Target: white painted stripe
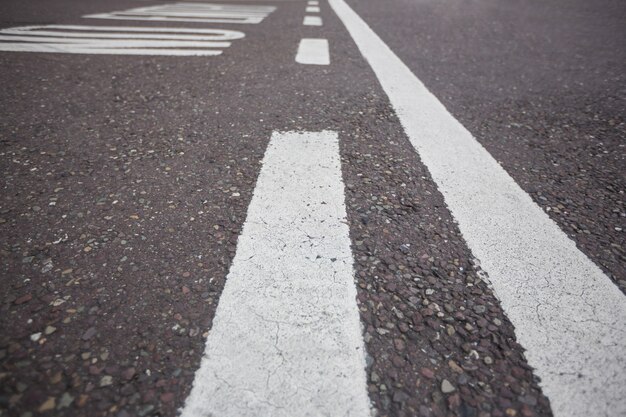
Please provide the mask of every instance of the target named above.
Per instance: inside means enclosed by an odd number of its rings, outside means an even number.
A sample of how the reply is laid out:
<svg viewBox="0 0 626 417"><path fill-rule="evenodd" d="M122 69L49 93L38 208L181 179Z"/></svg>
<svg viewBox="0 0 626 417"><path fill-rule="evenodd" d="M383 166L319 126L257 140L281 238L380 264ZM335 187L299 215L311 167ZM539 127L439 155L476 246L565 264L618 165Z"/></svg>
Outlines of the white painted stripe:
<svg viewBox="0 0 626 417"><path fill-rule="evenodd" d="M130 15L107 13L86 15L82 18L92 18L101 19L122 20L145 21L195 22L208 23L223 23L246 24L257 24L262 22L263 18L259 17L239 18L206 18L184 17L159 16L149 15L142 16L138 15Z"/></svg>
<svg viewBox="0 0 626 417"><path fill-rule="evenodd" d="M115 48L170 48L174 47L195 48L223 48L231 46L230 42L201 41L189 40L140 40L118 39L107 39L81 38L47 37L25 36L10 35L6 36L0 33L0 41L8 41L13 42L18 41L40 43L55 43L87 46L92 47Z"/></svg>
<svg viewBox="0 0 626 417"><path fill-rule="evenodd" d="M125 12L144 12L167 11L173 10L184 11L200 11L204 12L213 11L233 11L257 13L263 13L267 14L272 12L277 8L274 6L242 5L238 5L232 4L228 5L220 4L202 4L180 3L161 5L129 9Z"/></svg>
<svg viewBox="0 0 626 417"><path fill-rule="evenodd" d="M184 17L208 18L212 17L225 18L245 18L249 17L256 18L264 18L268 13L263 13L240 11L181 11L165 10L163 11L139 12L135 11L119 12L113 13L116 14L131 16L135 15L142 16L161 16Z"/></svg>
<svg viewBox="0 0 626 417"><path fill-rule="evenodd" d="M312 6L318 6L319 4L320 3L316 0L311 0L307 2L307 5Z"/></svg>
<svg viewBox="0 0 626 417"><path fill-rule="evenodd" d="M2 32L7 31L32 31L37 34L36 30L41 29L53 29L79 31L112 32L121 32L119 33L132 32L161 33L185 33L215 35L211 40L231 40L243 38L245 35L243 32L230 30L216 29L204 29L153 27L117 26L96 26L74 25L39 25L35 26L25 26L12 28L2 29Z"/></svg>
<svg viewBox="0 0 626 417"><path fill-rule="evenodd" d="M68 38L93 39L125 39L170 40L209 41L218 44L231 44L228 42L214 42L215 36L175 34L162 34L136 33L131 34L117 33L92 33L49 31L37 31L27 32L22 30L2 29L0 32L0 37L7 38L4 40L10 40L19 37L27 37L31 41L39 41L43 42L52 37L64 38L69 42ZM4 36L6 35L17 35L15 36Z"/></svg>
<svg viewBox="0 0 626 417"><path fill-rule="evenodd" d="M324 65L330 65L329 47L328 40L324 39L303 38L300 42L297 53L295 58L296 62L303 64Z"/></svg>
<svg viewBox="0 0 626 417"><path fill-rule="evenodd" d="M312 16L306 15L303 21L303 25L308 26L322 26L323 22L322 23L322 18L318 16Z"/></svg>
<svg viewBox="0 0 626 417"><path fill-rule="evenodd" d="M221 51L215 48L226 48L230 46L230 42L207 40L201 38L216 39L236 39L246 36L242 33L233 31L213 31L206 35L195 36L188 34L183 35L167 32L177 32L176 28L162 28L155 34L149 33L150 28L116 28L120 30L127 30L131 33L114 33L102 30L97 27L51 25L49 26L30 26L4 29L0 29L0 51L11 52L43 52L56 53L142 55L189 56L213 56L220 55Z"/></svg>
<svg viewBox="0 0 626 417"><path fill-rule="evenodd" d="M342 0L330 0L330 4L347 28L386 92L411 142L429 169L473 254L479 259L516 330L519 341L527 349L526 357L542 381L541 386L549 398L555 417L626 416L626 298L602 271L577 249L575 245L514 181L494 159L424 86L357 14Z"/></svg>
<svg viewBox="0 0 626 417"><path fill-rule="evenodd" d="M308 13L319 13L320 11L320 7L314 6L307 6L305 10Z"/></svg>
<svg viewBox="0 0 626 417"><path fill-rule="evenodd" d="M157 56L216 56L221 54L222 50L196 50L188 49L188 50L148 48L119 48L87 47L78 45L64 44L46 44L24 43L0 43L0 51L9 52L29 52L52 53L92 54L111 55L134 55Z"/></svg>
<svg viewBox="0 0 626 417"><path fill-rule="evenodd" d="M171 7L178 7L201 8L207 9L226 10L249 10L256 11L273 12L277 8L274 6L248 5L226 4L195 3L193 2L180 2L169 5ZM165 7L163 6L154 6L157 7Z"/></svg>
<svg viewBox="0 0 626 417"><path fill-rule="evenodd" d="M215 416L225 417L366 416L370 414L366 385L364 348L356 299L352 254L346 217L337 133L331 131L274 133L264 157L263 164L224 289L221 295L200 368L196 374L191 393L182 412L182 417Z"/></svg>
<svg viewBox="0 0 626 417"><path fill-rule="evenodd" d="M267 15L273 12L277 8L273 6L239 5L213 4L187 3L175 3L155 6L134 8L124 11L117 11L109 13L102 13L87 15L82 17L90 18L125 20L170 21L227 23L254 24L260 23Z"/></svg>

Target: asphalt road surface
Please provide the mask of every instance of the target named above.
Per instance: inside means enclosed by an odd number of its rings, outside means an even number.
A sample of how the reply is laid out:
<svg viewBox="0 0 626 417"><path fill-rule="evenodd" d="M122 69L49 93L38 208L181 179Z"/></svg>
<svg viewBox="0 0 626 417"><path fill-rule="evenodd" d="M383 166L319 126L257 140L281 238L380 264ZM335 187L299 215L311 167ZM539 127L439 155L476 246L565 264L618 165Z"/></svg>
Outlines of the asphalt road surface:
<svg viewBox="0 0 626 417"><path fill-rule="evenodd" d="M4 0L0 7L0 416L353 416L574 417L626 415L626 163L626 6L623 1L403 0L264 0L204 2Z"/></svg>

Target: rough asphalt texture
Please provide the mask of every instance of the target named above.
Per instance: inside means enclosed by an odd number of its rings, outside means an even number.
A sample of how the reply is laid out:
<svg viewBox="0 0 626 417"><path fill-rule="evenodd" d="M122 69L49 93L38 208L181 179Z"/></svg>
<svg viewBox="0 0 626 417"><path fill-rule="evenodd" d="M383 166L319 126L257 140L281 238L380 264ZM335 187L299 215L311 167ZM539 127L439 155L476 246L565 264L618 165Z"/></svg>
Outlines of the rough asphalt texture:
<svg viewBox="0 0 626 417"><path fill-rule="evenodd" d="M463 241L432 180L414 152L375 77L328 6L321 1L324 28L301 26L305 2L284 3L260 25L178 24L174 26L236 29L247 34L218 57L192 59L0 53L0 169L3 177L0 210L1 301L0 308L0 415L124 416L174 416L188 394L260 168L260 162L272 130L339 130L347 208L357 275L358 299L368 356L368 393L379 416L547 416L552 415L507 319ZM493 2L439 4L354 0L349 2L520 183L553 217L573 237L584 252L618 280L623 280L624 246L624 224L623 115L623 50L609 37L624 29L610 26L623 7L587 11L597 23L584 34L552 49L582 48L581 59L564 50L557 56L528 52L546 45L540 40L574 33L554 16L575 18L580 7L507 3L504 12ZM127 9L140 4L126 0L102 3L75 1L4 2L0 7L1 27L38 23L112 24L79 18L82 14ZM301 37L327 37L331 45L330 67L301 66L293 61ZM520 15L542 16L552 11L550 25L538 17L522 22ZM555 75L572 87L565 95ZM500 57L498 50L527 51ZM603 50L612 44L614 61Z"/></svg>
<svg viewBox="0 0 626 417"><path fill-rule="evenodd" d="M476 137L517 182L577 244L579 248L597 264L626 292L626 198L626 121L626 49L623 44L626 37L626 6L619 0L548 2L533 0L523 2L492 0L473 1L449 0L434 2L399 0L380 2L372 0L347 0L355 10L464 126Z"/></svg>

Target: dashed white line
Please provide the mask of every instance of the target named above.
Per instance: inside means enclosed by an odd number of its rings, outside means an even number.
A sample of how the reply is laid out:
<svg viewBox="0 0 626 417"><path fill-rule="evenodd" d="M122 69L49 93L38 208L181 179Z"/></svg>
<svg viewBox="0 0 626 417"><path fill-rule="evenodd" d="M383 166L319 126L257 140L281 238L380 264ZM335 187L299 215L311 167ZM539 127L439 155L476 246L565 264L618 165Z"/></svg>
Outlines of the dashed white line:
<svg viewBox="0 0 626 417"><path fill-rule="evenodd" d="M368 416L371 412L366 388L365 359L354 281L353 262L346 216L337 133L328 131L308 132L274 133L263 160L263 164L224 289L221 295L200 368L196 374L191 393L182 411L182 417L215 416L225 417Z"/></svg>
<svg viewBox="0 0 626 417"><path fill-rule="evenodd" d="M395 109L407 135L437 184L469 247L487 273L507 315L515 326L518 339L525 348L528 362L535 368L545 394L549 397L555 417L626 416L626 298L602 271L577 249L575 245L514 181L497 162L422 84L408 68L343 0L330 0L330 4L347 28L362 53L371 66Z"/></svg>
<svg viewBox="0 0 626 417"><path fill-rule="evenodd" d="M318 13L320 12L320 8L316 6L307 6L305 10L308 13Z"/></svg>
<svg viewBox="0 0 626 417"><path fill-rule="evenodd" d="M312 16L306 15L303 21L303 25L308 26L322 26L323 22L322 23L322 18L319 16Z"/></svg>
<svg viewBox="0 0 626 417"><path fill-rule="evenodd" d="M295 58L296 62L303 64L318 65L330 65L329 45L327 39L309 38L303 38L300 42L297 53Z"/></svg>

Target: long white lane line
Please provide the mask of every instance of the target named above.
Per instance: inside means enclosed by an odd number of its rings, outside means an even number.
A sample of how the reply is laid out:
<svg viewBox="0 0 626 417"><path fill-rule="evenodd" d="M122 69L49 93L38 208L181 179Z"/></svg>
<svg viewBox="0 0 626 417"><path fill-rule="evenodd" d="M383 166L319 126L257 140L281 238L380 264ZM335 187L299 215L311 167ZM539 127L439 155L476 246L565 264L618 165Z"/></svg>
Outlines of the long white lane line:
<svg viewBox="0 0 626 417"><path fill-rule="evenodd" d="M296 62L303 64L318 65L330 65L329 45L327 39L307 38L303 38L300 42L297 53L295 58Z"/></svg>
<svg viewBox="0 0 626 417"><path fill-rule="evenodd" d="M507 315L515 326L518 339L527 350L527 359L541 379L544 393L549 397L555 417L626 416L626 298L602 271L577 249L575 245L514 181L497 162L421 83L409 69L343 0L330 0L330 4L349 31L361 52L371 66L393 105L407 135L436 182L468 245L487 273Z"/></svg>
<svg viewBox="0 0 626 417"><path fill-rule="evenodd" d="M303 25L308 26L322 26L323 22L322 23L322 18L319 16L313 16L305 15L303 22Z"/></svg>
<svg viewBox="0 0 626 417"><path fill-rule="evenodd" d="M277 417L310 416L369 416L370 408L366 389L365 358L353 274L353 264L346 214L337 133L329 131L274 133L263 160L263 166L257 182L237 248L206 344L206 350L181 417L215 416L224 417L272 416Z"/></svg>

